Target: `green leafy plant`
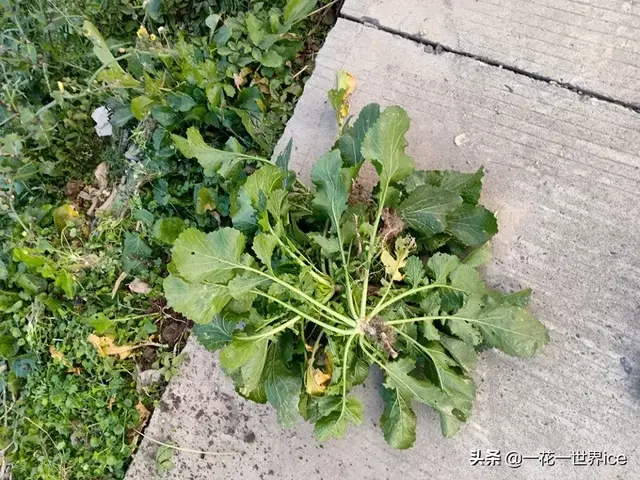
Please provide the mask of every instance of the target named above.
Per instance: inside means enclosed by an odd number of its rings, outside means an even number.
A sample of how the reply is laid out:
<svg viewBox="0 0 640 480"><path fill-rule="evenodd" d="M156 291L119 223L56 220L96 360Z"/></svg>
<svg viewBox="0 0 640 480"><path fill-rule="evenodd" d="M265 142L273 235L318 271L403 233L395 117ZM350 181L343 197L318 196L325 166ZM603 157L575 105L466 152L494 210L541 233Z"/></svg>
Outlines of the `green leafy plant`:
<svg viewBox="0 0 640 480"><path fill-rule="evenodd" d="M386 405L380 423L386 441L395 448L411 448L416 436L415 402L429 405L440 414L443 435L452 436L470 416L476 388L472 378L479 348L496 348L513 356L531 357L548 341L547 329L526 310L530 291L505 294L489 289L477 269L490 259L489 239L498 231L495 216L479 203L483 170L472 173L417 170L405 150L409 118L403 109L394 105L381 112L378 104L367 105L353 124L344 121L354 80L342 73L339 88L329 93L341 127L334 149L315 161L310 176L316 188L313 193L298 187L291 179L285 152L275 164L266 162L246 179L237 196L247 195L246 209L256 222L222 228L209 233L187 228L174 243L169 276L163 284L168 304L197 323L193 330L204 347L220 351L220 363L235 383L238 393L255 401L272 403L282 426L293 426L299 414L314 424L318 440L343 436L348 425L362 423L363 405L352 389L366 380L371 366L376 364L384 374L382 393ZM179 138L177 146L221 170L244 157L212 149L192 139L199 149L187 148ZM376 187L367 189L359 170L369 161L378 173Z"/></svg>

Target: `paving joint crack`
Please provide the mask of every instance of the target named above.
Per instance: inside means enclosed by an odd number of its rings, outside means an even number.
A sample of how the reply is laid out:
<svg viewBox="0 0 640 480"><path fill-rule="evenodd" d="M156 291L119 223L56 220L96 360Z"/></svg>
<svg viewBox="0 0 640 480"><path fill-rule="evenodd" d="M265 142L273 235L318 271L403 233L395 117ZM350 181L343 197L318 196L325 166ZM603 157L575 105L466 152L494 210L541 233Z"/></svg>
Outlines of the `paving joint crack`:
<svg viewBox="0 0 640 480"><path fill-rule="evenodd" d="M450 53L472 59L487 65L498 68L542 82L569 90L581 96L593 98L605 102L617 105L630 110L640 115L640 104L636 104L613 98L595 91L578 87L570 83L561 81L547 76L535 73L510 65L502 63L491 58L467 52L449 47L440 43L429 40L420 35L407 33L393 28L382 25L377 19L364 16L358 17L341 12L340 17L344 19L370 28L374 28L406 39L422 45L434 48L434 52L440 51Z"/></svg>

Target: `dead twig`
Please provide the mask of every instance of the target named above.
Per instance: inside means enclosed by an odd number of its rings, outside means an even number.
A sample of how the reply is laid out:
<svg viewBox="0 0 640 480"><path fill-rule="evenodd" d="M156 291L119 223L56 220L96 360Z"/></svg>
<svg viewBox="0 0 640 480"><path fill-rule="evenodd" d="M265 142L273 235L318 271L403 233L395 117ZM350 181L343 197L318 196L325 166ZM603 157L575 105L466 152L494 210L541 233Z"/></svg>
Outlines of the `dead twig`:
<svg viewBox="0 0 640 480"><path fill-rule="evenodd" d="M180 447L168 444L155 439L147 435L136 429L132 429L137 433L151 442L171 449L188 453L191 453L203 455L223 456L234 455L240 455L236 452L212 452Z"/></svg>

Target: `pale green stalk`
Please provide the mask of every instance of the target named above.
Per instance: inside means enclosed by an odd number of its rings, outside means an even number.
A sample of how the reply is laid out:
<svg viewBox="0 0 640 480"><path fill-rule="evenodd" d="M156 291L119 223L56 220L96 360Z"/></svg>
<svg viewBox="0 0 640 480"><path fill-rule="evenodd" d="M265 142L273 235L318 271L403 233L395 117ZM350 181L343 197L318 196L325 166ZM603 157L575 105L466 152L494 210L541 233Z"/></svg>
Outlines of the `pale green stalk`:
<svg viewBox="0 0 640 480"><path fill-rule="evenodd" d="M253 340L259 340L273 335L288 328L294 324L302 318L299 315L294 317L288 321L266 332L259 334L250 336L242 337L234 337L240 340L244 340L248 341Z"/></svg>
<svg viewBox="0 0 640 480"><path fill-rule="evenodd" d="M303 268L310 267L313 269L309 272L315 280L322 284L326 286L332 286L330 282L326 278L322 277L322 273L303 255L301 255L302 258L290 249L287 246L275 233L271 225L269 225L270 231L281 247L291 258Z"/></svg>
<svg viewBox="0 0 640 480"><path fill-rule="evenodd" d="M388 190L388 186L389 182L387 182L382 190L379 202L378 210L376 214L376 218L370 236L368 248L369 248L367 258L363 283L363 288L360 309L360 318L366 318L366 308L367 294L371 265L373 260L373 256L376 250L376 237L382 213Z"/></svg>
<svg viewBox="0 0 640 480"><path fill-rule="evenodd" d="M333 326L323 322L301 311L295 307L272 296L266 293L259 290L252 290L252 292L268 299L279 304L285 308L310 321L328 330L341 335L351 335L355 333L355 330L344 330Z"/></svg>
<svg viewBox="0 0 640 480"><path fill-rule="evenodd" d="M407 297L423 291L429 290L435 288L444 288L465 293L467 293L465 290L447 285L443 284L430 284L417 288L413 288L402 293L396 296L384 303L379 303L372 311L369 316L369 318L372 318L383 310L387 308L397 302Z"/></svg>
<svg viewBox="0 0 640 480"><path fill-rule="evenodd" d="M226 263L235 267L233 268L240 268L257 274L273 281L281 285L321 310L331 315L335 318L349 325L355 324L353 320L320 303L297 288L282 280L277 277L248 266L222 261L218 259L222 263Z"/></svg>
<svg viewBox="0 0 640 480"><path fill-rule="evenodd" d="M358 319L358 315L354 304L353 297L350 275L348 269L348 262L347 262L343 246L341 232L339 226L336 226L338 240L340 247L340 251L343 264L344 273L345 277L346 290L348 304L351 314L356 322Z"/></svg>

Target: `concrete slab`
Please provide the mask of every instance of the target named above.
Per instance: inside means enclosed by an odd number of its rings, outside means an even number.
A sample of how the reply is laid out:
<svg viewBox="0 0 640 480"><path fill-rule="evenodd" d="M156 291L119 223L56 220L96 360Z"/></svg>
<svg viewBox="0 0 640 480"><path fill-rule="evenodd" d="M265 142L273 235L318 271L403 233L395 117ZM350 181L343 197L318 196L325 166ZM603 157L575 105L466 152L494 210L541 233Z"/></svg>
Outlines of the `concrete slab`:
<svg viewBox="0 0 640 480"><path fill-rule="evenodd" d="M382 406L377 393L378 372L374 372L361 391L366 404L364 425L348 431L344 440L317 444L310 425L300 422L296 430L281 430L270 407L250 403L237 396L212 355L190 340L182 373L171 382L145 434L187 448L218 452L236 452L236 456L204 456L176 451L174 469L163 476L154 474L155 444L144 441L127 475L128 480L169 479L421 479L640 479L638 419L640 415L640 167L640 115L616 105L584 97L563 89L453 54L429 55L420 44L341 19L330 33L318 57L317 65L282 139L295 138L293 166L305 177L313 160L331 146L337 126L325 93L334 86L336 70L345 69L356 75L358 86L352 100L354 113L371 101L406 107L412 119L408 151L421 167L471 170L486 166L484 203L497 211L501 229L494 242L495 257L485 272L491 285L506 289L534 287L533 310L550 329L551 341L540 356L529 360L512 359L493 351L483 353L477 373L478 396L472 420L452 439L441 438L437 416L427 408L417 406L419 429L415 448L400 453L387 447L378 426ZM534 457L545 451L567 456L576 451L605 451L628 456L627 466L574 467L570 459L557 459L554 466L543 466L533 458L517 469L501 466L470 466L471 449L513 451Z"/></svg>
<svg viewBox="0 0 640 480"><path fill-rule="evenodd" d="M640 106L640 2L629 0L411 0L400 1L378 0L346 0L342 13L350 17L379 24L384 27L439 43L449 48L488 58L501 63Z"/></svg>

